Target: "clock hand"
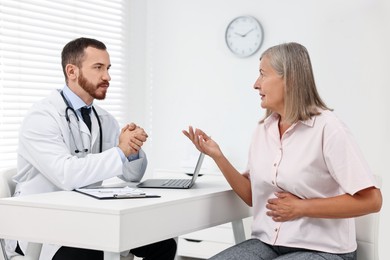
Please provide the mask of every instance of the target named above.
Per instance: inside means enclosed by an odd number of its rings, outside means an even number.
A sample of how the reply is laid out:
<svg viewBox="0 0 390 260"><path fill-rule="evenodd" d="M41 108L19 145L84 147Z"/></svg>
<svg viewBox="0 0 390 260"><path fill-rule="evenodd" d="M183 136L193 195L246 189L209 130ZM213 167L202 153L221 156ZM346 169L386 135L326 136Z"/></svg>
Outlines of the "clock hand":
<svg viewBox="0 0 390 260"><path fill-rule="evenodd" d="M253 28L246 33L241 36L243 37L247 36L250 32L254 30L254 28Z"/></svg>
<svg viewBox="0 0 390 260"><path fill-rule="evenodd" d="M237 33L236 31L235 34L241 37L245 37L245 35Z"/></svg>

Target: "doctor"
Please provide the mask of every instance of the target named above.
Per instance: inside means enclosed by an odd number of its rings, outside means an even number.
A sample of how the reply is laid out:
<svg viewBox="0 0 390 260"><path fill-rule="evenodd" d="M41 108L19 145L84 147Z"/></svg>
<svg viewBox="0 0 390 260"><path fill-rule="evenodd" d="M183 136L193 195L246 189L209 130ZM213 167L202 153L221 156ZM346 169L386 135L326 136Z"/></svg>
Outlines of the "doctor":
<svg viewBox="0 0 390 260"><path fill-rule="evenodd" d="M145 172L147 164L146 155L141 148L148 136L142 128L132 123L127 125L120 129L118 123L113 116L103 109L93 103L94 99L103 100L109 87L110 76L109 71L111 65L109 55L104 44L94 39L84 38L79 38L69 42L62 50L62 65L66 86L61 90L54 90L49 97L34 105L26 116L21 126L20 131L17 168L18 172L14 179L17 183L16 190L14 196L74 189L90 185L100 184L103 180L117 176L127 181L140 181ZM79 259L103 259L103 251L64 247L54 245L43 245L40 259L46 260ZM176 251L176 242L172 239L130 250L134 255L148 259L170 260L174 258ZM7 241L7 252L11 255L17 253L22 254L28 244L22 241ZM85 107L87 111L84 116L82 111Z"/></svg>

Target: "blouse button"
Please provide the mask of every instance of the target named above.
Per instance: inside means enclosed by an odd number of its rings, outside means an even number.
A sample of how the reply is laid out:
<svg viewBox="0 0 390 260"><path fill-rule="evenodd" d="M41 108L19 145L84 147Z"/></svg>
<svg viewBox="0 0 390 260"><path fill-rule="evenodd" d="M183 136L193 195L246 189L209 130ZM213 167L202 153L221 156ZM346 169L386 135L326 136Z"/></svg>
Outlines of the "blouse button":
<svg viewBox="0 0 390 260"><path fill-rule="evenodd" d="M276 232L279 230L276 228L273 230Z"/></svg>
<svg viewBox="0 0 390 260"><path fill-rule="evenodd" d="M277 164L275 162L273 166L275 166L275 168Z"/></svg>
<svg viewBox="0 0 390 260"><path fill-rule="evenodd" d="M273 180L272 182L273 186L275 183Z"/></svg>

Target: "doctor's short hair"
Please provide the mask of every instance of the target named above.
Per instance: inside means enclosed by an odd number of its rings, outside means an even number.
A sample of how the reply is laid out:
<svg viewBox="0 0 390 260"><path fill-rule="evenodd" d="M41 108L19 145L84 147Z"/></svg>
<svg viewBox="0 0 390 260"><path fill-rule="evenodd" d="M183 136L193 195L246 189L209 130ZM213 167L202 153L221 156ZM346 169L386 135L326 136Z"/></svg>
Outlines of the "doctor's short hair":
<svg viewBox="0 0 390 260"><path fill-rule="evenodd" d="M85 52L83 51L88 47L92 47L101 50L105 50L107 49L104 43L95 39L82 37L73 40L66 44L63 49L62 52L61 56L63 73L64 73L66 83L68 83L68 80L67 75L65 69L67 64L72 64L80 68L84 57Z"/></svg>

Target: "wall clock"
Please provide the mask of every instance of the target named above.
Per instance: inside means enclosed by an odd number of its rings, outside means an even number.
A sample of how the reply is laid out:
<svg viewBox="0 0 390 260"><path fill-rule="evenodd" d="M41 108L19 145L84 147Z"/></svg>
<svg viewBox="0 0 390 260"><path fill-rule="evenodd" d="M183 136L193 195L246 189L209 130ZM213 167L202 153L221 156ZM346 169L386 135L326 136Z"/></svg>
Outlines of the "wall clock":
<svg viewBox="0 0 390 260"><path fill-rule="evenodd" d="M226 29L225 35L225 39L227 46L232 53L237 56L243 58L248 57L256 53L260 48L263 42L263 29L259 21L255 18L251 16L239 16L231 21L228 25Z"/></svg>

